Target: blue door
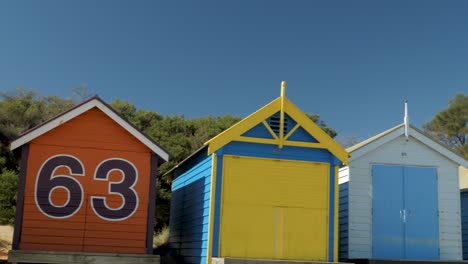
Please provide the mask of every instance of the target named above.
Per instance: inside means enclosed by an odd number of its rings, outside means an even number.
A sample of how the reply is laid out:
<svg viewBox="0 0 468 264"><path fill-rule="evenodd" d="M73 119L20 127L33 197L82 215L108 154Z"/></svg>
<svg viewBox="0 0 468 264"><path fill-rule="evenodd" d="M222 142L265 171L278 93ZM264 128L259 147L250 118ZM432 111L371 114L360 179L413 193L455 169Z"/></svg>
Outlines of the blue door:
<svg viewBox="0 0 468 264"><path fill-rule="evenodd" d="M403 196L403 188L402 167L394 166L382 166L373 166L373 254L374 258L404 258L404 225L401 219L404 205Z"/></svg>
<svg viewBox="0 0 468 264"><path fill-rule="evenodd" d="M437 177L435 168L419 167L404 167L404 185L406 218L405 235L406 258L411 259L439 259L439 239L437 185Z"/></svg>
<svg viewBox="0 0 468 264"><path fill-rule="evenodd" d="M435 168L374 165L372 170L373 178L373 258L428 259L439 259L438 226L437 178Z"/></svg>

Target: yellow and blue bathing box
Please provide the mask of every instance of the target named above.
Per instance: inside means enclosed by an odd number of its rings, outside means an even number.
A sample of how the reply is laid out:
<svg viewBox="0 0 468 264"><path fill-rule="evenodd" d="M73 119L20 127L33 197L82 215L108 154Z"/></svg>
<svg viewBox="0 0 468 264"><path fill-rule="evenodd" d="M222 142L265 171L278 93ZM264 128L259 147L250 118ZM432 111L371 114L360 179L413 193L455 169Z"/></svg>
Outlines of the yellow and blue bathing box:
<svg viewBox="0 0 468 264"><path fill-rule="evenodd" d="M169 247L184 263L211 263L212 258L230 258L292 260L337 261L338 245L338 202L337 179L339 165L347 164L348 153L330 137L305 114L285 97L285 84L283 81L281 96L210 140L200 149L176 167L172 190Z"/></svg>

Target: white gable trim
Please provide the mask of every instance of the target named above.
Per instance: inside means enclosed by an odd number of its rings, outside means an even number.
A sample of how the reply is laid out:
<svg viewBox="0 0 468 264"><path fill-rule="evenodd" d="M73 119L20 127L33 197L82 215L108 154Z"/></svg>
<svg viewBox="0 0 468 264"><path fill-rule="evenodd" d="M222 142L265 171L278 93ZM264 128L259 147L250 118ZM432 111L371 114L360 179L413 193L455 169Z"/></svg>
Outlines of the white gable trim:
<svg viewBox="0 0 468 264"><path fill-rule="evenodd" d="M164 160L169 161L169 154L122 118L102 102L96 98L73 109L47 122L28 133L27 133L10 143L10 149L13 150L29 142L53 129L95 107L99 109L122 127Z"/></svg>
<svg viewBox="0 0 468 264"><path fill-rule="evenodd" d="M431 139L426 136L417 130L410 126L409 129L409 136L414 138L427 146L441 155L447 158L453 162L464 167L468 167L468 161L454 153L438 143ZM349 160L351 162L370 152L387 143L395 139L400 136L405 134L405 129L403 125L401 127L381 137L377 138L358 148L354 150L350 151L351 157Z"/></svg>
<svg viewBox="0 0 468 264"><path fill-rule="evenodd" d="M404 127L401 127L379 138L372 141L361 147L354 150L350 151L351 156L349 160L349 162L351 162L370 152L387 143L395 139L401 135L404 134Z"/></svg>
<svg viewBox="0 0 468 264"><path fill-rule="evenodd" d="M468 166L468 161L439 144L435 142L431 139L422 134L418 131L412 128L409 129L411 129L411 133L410 135L414 137L421 142L447 158L452 161L461 166L466 167Z"/></svg>

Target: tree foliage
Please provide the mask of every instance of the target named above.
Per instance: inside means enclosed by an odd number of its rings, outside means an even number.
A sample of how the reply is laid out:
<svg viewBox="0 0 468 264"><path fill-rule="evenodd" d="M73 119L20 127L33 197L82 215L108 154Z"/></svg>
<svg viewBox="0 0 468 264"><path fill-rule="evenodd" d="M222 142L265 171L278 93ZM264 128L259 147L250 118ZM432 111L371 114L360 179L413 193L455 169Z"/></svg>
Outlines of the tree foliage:
<svg viewBox="0 0 468 264"><path fill-rule="evenodd" d="M0 224L13 224L14 222L16 205L18 182L18 172L14 170L3 169L0 173Z"/></svg>
<svg viewBox="0 0 468 264"><path fill-rule="evenodd" d="M9 93L0 93L0 131L8 137L13 138L17 136L22 132L35 126L40 123L69 108L75 103L70 99L64 99L54 96L45 96L39 97L35 91L23 88L19 88Z"/></svg>
<svg viewBox="0 0 468 264"><path fill-rule="evenodd" d="M321 120L319 115L313 114L306 114L307 116L326 132L329 136L333 138L337 136L337 132L333 129L327 126L325 122L322 120Z"/></svg>
<svg viewBox="0 0 468 264"><path fill-rule="evenodd" d="M468 159L468 96L464 94L458 94L449 102L449 106L445 109L439 112L427 123L423 127L426 132L436 139L452 148L466 159Z"/></svg>
<svg viewBox="0 0 468 264"><path fill-rule="evenodd" d="M115 99L109 104L113 109L130 122L157 142L161 146L172 154L171 160L159 166L157 185L156 216L157 230L168 224L169 216L172 177L167 172L180 162L202 146L205 142L241 120L238 116L227 115L221 116L211 116L188 119L181 115L165 116L152 111L139 109L131 103L125 100ZM54 96L38 96L35 91L20 88L10 93L0 93L0 131L11 138L18 136L21 132L31 128L42 122L71 107L75 103L70 99L64 99ZM5 168L5 177L10 181L13 176L18 174L18 164L12 153L4 146L0 151L0 168ZM308 116L331 136L336 136L336 132L330 128L316 115L309 114ZM79 94L84 98L89 97L88 89L80 89ZM16 199L6 199L11 203L4 208L14 208L16 204ZM14 188L7 187L7 192Z"/></svg>

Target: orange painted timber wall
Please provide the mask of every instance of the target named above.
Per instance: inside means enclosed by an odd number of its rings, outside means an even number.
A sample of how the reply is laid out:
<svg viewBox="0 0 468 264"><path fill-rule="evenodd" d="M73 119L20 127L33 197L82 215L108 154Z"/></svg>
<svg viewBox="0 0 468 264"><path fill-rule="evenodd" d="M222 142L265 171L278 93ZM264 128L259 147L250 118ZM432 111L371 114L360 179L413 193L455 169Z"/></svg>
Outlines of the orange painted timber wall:
<svg viewBox="0 0 468 264"><path fill-rule="evenodd" d="M27 164L23 217L19 248L23 250L72 251L130 253L145 254L148 218L148 204L150 189L151 153L149 149L97 108L93 108L30 142Z"/></svg>

